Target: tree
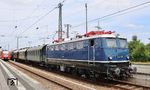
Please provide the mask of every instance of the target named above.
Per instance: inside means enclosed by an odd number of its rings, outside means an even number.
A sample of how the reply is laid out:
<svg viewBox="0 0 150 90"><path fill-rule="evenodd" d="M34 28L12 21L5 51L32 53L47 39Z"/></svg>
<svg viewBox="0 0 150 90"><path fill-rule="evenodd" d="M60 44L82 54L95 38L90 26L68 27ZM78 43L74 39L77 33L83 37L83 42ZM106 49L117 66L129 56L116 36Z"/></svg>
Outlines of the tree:
<svg viewBox="0 0 150 90"><path fill-rule="evenodd" d="M132 40L135 41L137 41L137 36L135 34L133 37L132 35Z"/></svg>
<svg viewBox="0 0 150 90"><path fill-rule="evenodd" d="M131 60L135 60L133 58L133 51L134 51L136 47L140 42L141 41L137 40L137 36L132 36L132 42L131 40L128 44L129 51L129 55Z"/></svg>
<svg viewBox="0 0 150 90"><path fill-rule="evenodd" d="M146 45L145 48L145 52L147 61L150 61L150 43Z"/></svg>
<svg viewBox="0 0 150 90"><path fill-rule="evenodd" d="M136 47L133 51L132 53L132 57L134 61L146 61L145 57L146 57L144 44L141 43L137 43Z"/></svg>
<svg viewBox="0 0 150 90"><path fill-rule="evenodd" d="M149 54L150 51L149 51L146 49L144 44L140 42L141 41L137 39L137 36L133 36L132 39L133 40L128 43L129 53L130 59L133 61L148 61L148 58L146 58L150 55ZM149 48L148 46L147 48Z"/></svg>

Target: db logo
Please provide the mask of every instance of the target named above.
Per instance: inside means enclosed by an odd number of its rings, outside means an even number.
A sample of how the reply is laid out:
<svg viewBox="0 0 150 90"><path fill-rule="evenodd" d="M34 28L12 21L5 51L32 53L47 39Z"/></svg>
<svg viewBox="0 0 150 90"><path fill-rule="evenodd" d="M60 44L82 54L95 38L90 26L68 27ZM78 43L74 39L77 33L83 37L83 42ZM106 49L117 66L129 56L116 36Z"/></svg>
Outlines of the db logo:
<svg viewBox="0 0 150 90"><path fill-rule="evenodd" d="M15 86L18 85L18 79L16 78L8 78L7 81L7 85L11 86Z"/></svg>

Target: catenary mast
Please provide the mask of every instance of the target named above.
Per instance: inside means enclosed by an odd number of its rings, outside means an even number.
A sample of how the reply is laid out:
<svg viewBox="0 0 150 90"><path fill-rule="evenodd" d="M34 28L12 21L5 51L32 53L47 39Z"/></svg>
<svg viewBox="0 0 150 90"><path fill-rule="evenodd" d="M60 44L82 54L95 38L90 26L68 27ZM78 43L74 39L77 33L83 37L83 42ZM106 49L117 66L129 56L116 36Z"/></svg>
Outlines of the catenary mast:
<svg viewBox="0 0 150 90"><path fill-rule="evenodd" d="M59 3L58 6L59 10L59 14L58 25L58 40L62 40L62 8L63 4L61 3Z"/></svg>

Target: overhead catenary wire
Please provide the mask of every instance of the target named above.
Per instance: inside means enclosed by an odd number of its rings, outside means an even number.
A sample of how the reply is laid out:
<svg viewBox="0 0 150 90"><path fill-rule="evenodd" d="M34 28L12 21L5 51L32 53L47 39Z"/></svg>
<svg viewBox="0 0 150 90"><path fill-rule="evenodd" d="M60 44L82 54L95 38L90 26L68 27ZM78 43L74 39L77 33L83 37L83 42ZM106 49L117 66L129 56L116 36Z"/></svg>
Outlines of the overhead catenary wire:
<svg viewBox="0 0 150 90"><path fill-rule="evenodd" d="M41 4L42 5L44 2L45 1L47 0L43 0L39 3L39 7L37 4L37 6L28 16L21 19L15 20L11 20L13 21L20 22L18 21L23 21L35 18L39 18L41 16L32 16L34 12L35 13L39 8ZM9 34L11 35L17 30L13 31ZM15 28L19 26L21 25L16 25ZM8 21L9 20L5 21L8 22ZM0 22L1 22L1 21L0 20Z"/></svg>
<svg viewBox="0 0 150 90"><path fill-rule="evenodd" d="M64 17L68 17L66 18L71 17L73 16L77 13L80 13L84 11L86 9L81 9L77 11L67 15L67 16ZM88 8L91 9L95 6L99 4L100 6L100 4L105 2L107 0L104 0L100 2L95 4L88 5ZM88 4L88 3L87 2L87 4Z"/></svg>
<svg viewBox="0 0 150 90"><path fill-rule="evenodd" d="M20 35L26 32L27 31L33 26L41 20L52 12L59 7L57 6L55 7L51 10L42 16L32 24L24 30L24 31L19 34ZM61 3L63 4L66 0L63 0Z"/></svg>
<svg viewBox="0 0 150 90"><path fill-rule="evenodd" d="M99 18L93 19L88 21L88 23L96 21L102 19L109 17L114 15L119 14L132 9L145 5L150 3L150 1L149 1L142 3L128 8L121 10L118 11L107 15L105 15ZM81 26L85 24L85 22L82 23L74 26L71 28L75 28Z"/></svg>
<svg viewBox="0 0 150 90"><path fill-rule="evenodd" d="M28 16L20 19L14 20L0 20L0 22L8 22L21 21L30 19L38 17L39 16L30 16L36 11L37 11L41 4L43 4L45 0L42 0L40 3L40 5L36 5L38 6L34 9L33 10Z"/></svg>
<svg viewBox="0 0 150 90"><path fill-rule="evenodd" d="M121 13L115 15L110 17L111 18L124 15L132 12L132 13L142 9L150 7L150 5L149 5L147 6L146 6L134 9L135 10L128 11ZM106 18L105 17L105 19L106 19ZM104 20L104 19L103 18L103 20Z"/></svg>
<svg viewBox="0 0 150 90"><path fill-rule="evenodd" d="M48 15L57 8L59 7L54 7L54 8L42 16L32 24L28 27L22 32L19 34L23 34L24 33L37 23L41 20L46 16Z"/></svg>
<svg viewBox="0 0 150 90"><path fill-rule="evenodd" d="M56 7L54 7L54 8L42 16L32 24L30 26L25 29L24 30L23 32L19 33L19 37L20 36L27 31L33 26L41 20L46 16L52 12L56 9L58 8Z"/></svg>
<svg viewBox="0 0 150 90"><path fill-rule="evenodd" d="M32 16L34 12L35 13L39 8L41 4L42 5L43 4L45 0L42 0L40 3L40 5L37 5L37 7L24 19L29 18L30 18L31 14Z"/></svg>
<svg viewBox="0 0 150 90"><path fill-rule="evenodd" d="M29 16L31 17L27 17L15 20L0 20L0 23L9 22L13 22L15 21L20 22L18 21L23 21L35 18L40 17L38 16Z"/></svg>
<svg viewBox="0 0 150 90"><path fill-rule="evenodd" d="M57 7L59 6L55 7L48 12L42 16L32 24L30 26L23 30L23 32L19 33L19 37L20 36L30 29L32 27L41 20L52 12L56 9L59 8ZM62 4L66 1L68 0L63 0L61 3L62 3Z"/></svg>

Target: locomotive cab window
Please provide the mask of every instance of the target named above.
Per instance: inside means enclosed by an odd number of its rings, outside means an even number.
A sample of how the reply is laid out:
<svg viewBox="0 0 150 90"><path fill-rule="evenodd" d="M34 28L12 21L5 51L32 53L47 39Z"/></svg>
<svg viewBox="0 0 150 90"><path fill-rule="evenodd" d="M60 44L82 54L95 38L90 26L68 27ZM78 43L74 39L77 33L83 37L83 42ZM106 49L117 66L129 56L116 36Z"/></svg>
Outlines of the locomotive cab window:
<svg viewBox="0 0 150 90"><path fill-rule="evenodd" d="M127 48L128 46L127 40L125 39L121 39L120 37L119 41L120 45L120 48Z"/></svg>
<svg viewBox="0 0 150 90"><path fill-rule="evenodd" d="M116 48L117 46L116 39L114 38L106 38L107 47L112 48Z"/></svg>
<svg viewBox="0 0 150 90"><path fill-rule="evenodd" d="M90 39L92 40L89 40L90 46L94 46L95 42L94 39Z"/></svg>

